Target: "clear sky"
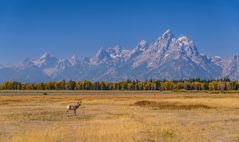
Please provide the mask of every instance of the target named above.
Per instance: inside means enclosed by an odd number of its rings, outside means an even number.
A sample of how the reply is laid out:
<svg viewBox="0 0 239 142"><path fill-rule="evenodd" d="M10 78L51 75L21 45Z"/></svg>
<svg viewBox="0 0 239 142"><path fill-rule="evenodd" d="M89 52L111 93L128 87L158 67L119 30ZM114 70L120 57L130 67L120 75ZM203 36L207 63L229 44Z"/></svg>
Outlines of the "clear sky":
<svg viewBox="0 0 239 142"><path fill-rule="evenodd" d="M230 56L235 53L239 53L239 0L63 0L0 0L0 64L12 64L21 61L28 57L35 58L46 52L58 57L66 58L74 54L81 56L93 56L100 47L109 47L115 44L119 44L126 48L133 49L139 40L144 39L150 42L154 41L160 35L169 28L177 35L186 35L195 42L200 52L210 55Z"/></svg>

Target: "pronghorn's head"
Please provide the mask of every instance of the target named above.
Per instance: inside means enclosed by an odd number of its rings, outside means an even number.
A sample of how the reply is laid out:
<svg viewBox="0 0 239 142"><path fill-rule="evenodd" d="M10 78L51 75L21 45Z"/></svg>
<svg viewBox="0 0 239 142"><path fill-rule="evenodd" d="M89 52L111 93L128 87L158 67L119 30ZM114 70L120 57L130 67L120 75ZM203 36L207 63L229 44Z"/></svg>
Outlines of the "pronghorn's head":
<svg viewBox="0 0 239 142"><path fill-rule="evenodd" d="M78 101L77 104L79 106L81 106L82 102L82 99Z"/></svg>

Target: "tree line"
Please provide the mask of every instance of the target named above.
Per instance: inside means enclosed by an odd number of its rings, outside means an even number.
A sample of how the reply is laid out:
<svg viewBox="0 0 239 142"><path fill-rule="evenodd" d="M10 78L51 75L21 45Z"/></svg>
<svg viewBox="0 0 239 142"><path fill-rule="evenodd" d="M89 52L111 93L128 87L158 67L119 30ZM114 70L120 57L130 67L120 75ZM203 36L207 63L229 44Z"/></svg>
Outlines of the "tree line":
<svg viewBox="0 0 239 142"><path fill-rule="evenodd" d="M231 81L227 78L219 80L206 80L194 79L190 80L172 81L165 80L161 81L159 80L137 81L139 80L131 81L130 80L115 82L109 82L105 81L93 82L87 80L81 81L72 81L74 80L66 81L56 81L52 82L34 83L23 83L15 81L8 81L1 83L0 84L0 90L162 90L160 91L167 90L239 90L239 81Z"/></svg>

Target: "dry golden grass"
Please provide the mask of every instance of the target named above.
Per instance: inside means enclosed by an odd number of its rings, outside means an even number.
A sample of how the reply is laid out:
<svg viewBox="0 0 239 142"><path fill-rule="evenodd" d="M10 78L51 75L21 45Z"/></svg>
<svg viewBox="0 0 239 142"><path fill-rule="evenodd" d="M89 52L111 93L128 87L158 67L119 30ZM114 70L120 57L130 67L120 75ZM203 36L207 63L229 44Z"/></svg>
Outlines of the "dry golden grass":
<svg viewBox="0 0 239 142"><path fill-rule="evenodd" d="M187 142L191 141L196 142L239 142L239 95L235 94L219 94L215 95L205 94L196 95L184 94L162 94L152 93L144 95L137 95L137 91L130 95L124 92L119 95L111 95L107 94L95 95L65 95L60 91L61 95L32 95L0 96L0 141L3 142L179 142ZM83 105L78 111L76 116L71 113L66 115L66 105L73 103L80 99L83 99Z"/></svg>

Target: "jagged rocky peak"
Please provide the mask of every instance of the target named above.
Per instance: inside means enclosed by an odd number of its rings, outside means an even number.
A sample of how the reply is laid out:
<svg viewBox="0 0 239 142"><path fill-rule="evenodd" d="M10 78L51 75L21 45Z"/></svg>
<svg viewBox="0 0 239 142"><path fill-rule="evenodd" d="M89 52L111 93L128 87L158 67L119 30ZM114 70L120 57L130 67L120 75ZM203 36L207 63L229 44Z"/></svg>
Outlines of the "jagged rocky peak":
<svg viewBox="0 0 239 142"><path fill-rule="evenodd" d="M230 79L234 80L238 80L239 78L239 55L233 55L233 56L232 58L228 60L227 64L225 64L224 71L224 76L228 76Z"/></svg>
<svg viewBox="0 0 239 142"><path fill-rule="evenodd" d="M149 45L146 40L142 40L137 44L136 49L143 51L147 49Z"/></svg>
<svg viewBox="0 0 239 142"><path fill-rule="evenodd" d="M154 43L151 48L153 49L151 50L157 53L159 57L167 57L167 59L176 57L177 58L181 57L186 55L187 57L200 56L200 55L193 41L183 35L181 36L175 36L171 30L169 29L155 42Z"/></svg>
<svg viewBox="0 0 239 142"><path fill-rule="evenodd" d="M72 55L68 61L73 65L75 65L79 63L80 59L77 55L74 54L73 57Z"/></svg>
<svg viewBox="0 0 239 142"><path fill-rule="evenodd" d="M185 36L179 36L177 40L178 40L178 43L182 46L194 46L194 45L193 41L189 39Z"/></svg>
<svg viewBox="0 0 239 142"><path fill-rule="evenodd" d="M78 60L80 58L75 54L71 56L70 59L73 60Z"/></svg>
<svg viewBox="0 0 239 142"><path fill-rule="evenodd" d="M169 29L167 30L158 38L157 39L149 48L151 48L155 51L157 52L158 51L164 48L168 48L169 44L171 43L174 38L174 36L173 32Z"/></svg>
<svg viewBox="0 0 239 142"><path fill-rule="evenodd" d="M182 49L180 50L183 50L187 55L192 56L198 56L200 55L193 41L189 39L185 36L180 36L176 39L178 40L176 41L179 46L178 47Z"/></svg>
<svg viewBox="0 0 239 142"><path fill-rule="evenodd" d="M108 51L107 53L106 49L102 48L100 48L95 57L102 60L110 57Z"/></svg>
<svg viewBox="0 0 239 142"><path fill-rule="evenodd" d="M121 54L123 50L121 46L119 45L114 45L112 48L108 48L108 53L111 55L116 56Z"/></svg>
<svg viewBox="0 0 239 142"><path fill-rule="evenodd" d="M97 52L95 56L90 59L90 63L95 65L96 64L102 63L107 61L111 58L109 54L106 49L102 48L100 48L98 52Z"/></svg>
<svg viewBox="0 0 239 142"><path fill-rule="evenodd" d="M26 58L23 62L24 64L28 64L32 62L31 61L30 58Z"/></svg>
<svg viewBox="0 0 239 142"><path fill-rule="evenodd" d="M173 32L169 29L151 46L152 50L152 51L156 52L162 56L164 54L171 53L181 55L185 54L188 55L192 56L193 55L198 56L199 54L199 53L193 41L188 38L185 36L174 36Z"/></svg>
<svg viewBox="0 0 239 142"><path fill-rule="evenodd" d="M41 57L35 60L36 61L40 63L47 61L52 58L54 58L47 52L44 53L40 56Z"/></svg>
<svg viewBox="0 0 239 142"><path fill-rule="evenodd" d="M44 52L42 56L41 55L40 59L50 58L50 54L48 52Z"/></svg>
<svg viewBox="0 0 239 142"><path fill-rule="evenodd" d="M143 40L141 40L136 46L133 50L130 51L130 57L131 59L136 60L134 59L132 58L134 58L138 56L144 52L149 48L149 43L148 45L147 41Z"/></svg>
<svg viewBox="0 0 239 142"><path fill-rule="evenodd" d="M80 57L79 60L80 58L80 63L81 61L85 63L89 63L91 59L90 57Z"/></svg>
<svg viewBox="0 0 239 142"><path fill-rule="evenodd" d="M219 56L211 56L213 57L209 57L209 61L210 60L215 64L222 67L224 66L225 59L223 59ZM205 56L206 56L206 55L205 54Z"/></svg>
<svg viewBox="0 0 239 142"><path fill-rule="evenodd" d="M239 61L239 55L238 54L234 54L236 55L233 55L233 60L235 61Z"/></svg>
<svg viewBox="0 0 239 142"><path fill-rule="evenodd" d="M33 61L32 62L36 65L40 67L45 67L43 68L48 67L52 67L57 65L59 61L59 59L50 55L49 53L45 52L40 58Z"/></svg>
<svg viewBox="0 0 239 142"><path fill-rule="evenodd" d="M112 48L108 48L108 50L107 50L109 54L112 59L117 59L127 57L130 55L130 51L128 50L123 49L122 46L118 45L113 46Z"/></svg>
<svg viewBox="0 0 239 142"><path fill-rule="evenodd" d="M33 63L31 59L29 58L27 58L22 62L21 66L29 66L33 65Z"/></svg>
<svg viewBox="0 0 239 142"><path fill-rule="evenodd" d="M57 60L57 58L52 56L47 52L45 52L42 56L41 55L39 59L36 60L40 62L45 62L51 60Z"/></svg>
<svg viewBox="0 0 239 142"><path fill-rule="evenodd" d="M112 49L117 51L121 51L122 50L122 46L118 44L115 45L111 48L108 49Z"/></svg>
<svg viewBox="0 0 239 142"><path fill-rule="evenodd" d="M171 29L167 29L163 34L161 37L161 39L164 39L169 40L173 38L174 36L174 35Z"/></svg>

